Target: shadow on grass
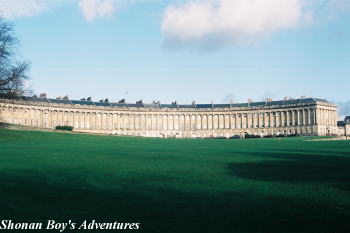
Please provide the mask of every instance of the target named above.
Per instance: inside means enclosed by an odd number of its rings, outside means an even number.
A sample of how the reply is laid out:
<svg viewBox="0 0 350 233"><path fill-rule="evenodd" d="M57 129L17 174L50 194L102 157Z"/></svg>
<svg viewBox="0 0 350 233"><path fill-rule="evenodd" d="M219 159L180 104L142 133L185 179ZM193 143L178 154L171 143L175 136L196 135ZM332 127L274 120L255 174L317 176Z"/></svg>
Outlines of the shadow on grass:
<svg viewBox="0 0 350 233"><path fill-rule="evenodd" d="M339 150L339 147L336 147L338 150L335 150L333 147L332 150L328 150L324 148L320 148L314 147L310 149L293 149L292 151L287 149L284 150L280 148L277 151L283 154L293 154L294 157L305 156L322 156L341 157L350 158L350 149L347 145L346 147L347 151L345 149L341 149ZM281 157L281 155L277 153L276 154L277 149L264 149L265 153L267 150L271 154L267 155L263 152L260 154L265 154L265 156Z"/></svg>
<svg viewBox="0 0 350 233"><path fill-rule="evenodd" d="M236 192L211 194L209 193L178 191L151 186L146 183L137 186L121 184L116 180L112 187L107 186L99 187L88 183L83 180L53 172L45 174L29 171L15 171L0 172L1 189L0 194L0 219L11 219L21 221L45 221L50 218L59 221L71 219L78 222L86 219L89 220L94 219L105 222L113 221L126 222L141 222L141 232L182 233L187 233L263 232L293 232L342 233L350 231L350 217L349 206L344 207L340 210L331 205L322 203L316 203L311 200L285 198L277 196L268 196L249 193Z"/></svg>
<svg viewBox="0 0 350 233"><path fill-rule="evenodd" d="M350 158L339 156L335 156L315 155L304 153L305 154L289 153L275 153L275 154L267 152L256 152L254 153L246 154L260 157L264 157L269 159L273 158L277 160L268 160L256 162L238 163L232 163L228 165L229 172L231 175L243 178L265 181L292 182L322 182L333 183L341 182L350 183Z"/></svg>
<svg viewBox="0 0 350 233"><path fill-rule="evenodd" d="M349 191L350 193L350 183L347 183L343 184L337 184L333 185L333 187L344 191Z"/></svg>

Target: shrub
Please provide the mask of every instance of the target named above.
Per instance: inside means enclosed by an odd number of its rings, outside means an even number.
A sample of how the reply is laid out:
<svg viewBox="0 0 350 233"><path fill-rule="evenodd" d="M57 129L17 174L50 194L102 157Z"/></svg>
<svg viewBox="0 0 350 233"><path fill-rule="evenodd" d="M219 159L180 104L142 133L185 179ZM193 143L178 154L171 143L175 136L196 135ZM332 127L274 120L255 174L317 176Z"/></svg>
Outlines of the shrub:
<svg viewBox="0 0 350 233"><path fill-rule="evenodd" d="M245 133L245 137L246 139L253 138L261 138L261 136L260 135L246 134Z"/></svg>
<svg viewBox="0 0 350 233"><path fill-rule="evenodd" d="M8 123L0 122L0 128L9 128L11 125Z"/></svg>
<svg viewBox="0 0 350 233"><path fill-rule="evenodd" d="M220 136L216 136L218 137L213 137L213 139L228 139L226 137Z"/></svg>
<svg viewBox="0 0 350 233"><path fill-rule="evenodd" d="M58 130L72 131L73 129L73 127L71 126L56 126L55 129Z"/></svg>
<svg viewBox="0 0 350 233"><path fill-rule="evenodd" d="M297 137L301 135L299 135L295 133L295 134L286 135L288 136L286 137Z"/></svg>

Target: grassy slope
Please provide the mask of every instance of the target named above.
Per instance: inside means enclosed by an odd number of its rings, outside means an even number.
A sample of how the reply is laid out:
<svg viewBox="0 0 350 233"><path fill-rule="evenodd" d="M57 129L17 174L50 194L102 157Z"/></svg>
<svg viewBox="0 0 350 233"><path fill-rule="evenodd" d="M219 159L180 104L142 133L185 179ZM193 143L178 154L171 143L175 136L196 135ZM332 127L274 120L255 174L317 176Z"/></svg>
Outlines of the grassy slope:
<svg viewBox="0 0 350 233"><path fill-rule="evenodd" d="M135 138L5 130L0 129L0 219L37 220L53 219L62 220L98 219L104 221L141 222L143 232L202 232L220 233L227 232L350 232L350 141L304 141L305 138L233 140L191 140Z"/></svg>

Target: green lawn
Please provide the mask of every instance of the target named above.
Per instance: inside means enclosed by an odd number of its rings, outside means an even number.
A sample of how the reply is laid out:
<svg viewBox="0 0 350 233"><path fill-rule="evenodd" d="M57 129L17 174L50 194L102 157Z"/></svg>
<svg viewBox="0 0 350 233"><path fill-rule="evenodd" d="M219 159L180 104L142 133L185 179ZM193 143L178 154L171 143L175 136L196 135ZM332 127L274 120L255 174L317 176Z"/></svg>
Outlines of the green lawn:
<svg viewBox="0 0 350 233"><path fill-rule="evenodd" d="M0 219L11 219L20 221L63 220L71 219L75 221L94 219L102 221L141 222L141 230L148 233L189 232L193 233L258 232L286 233L290 232L339 233L350 233L350 141L305 141L305 138L226 140L155 139L22 131L0 129Z"/></svg>

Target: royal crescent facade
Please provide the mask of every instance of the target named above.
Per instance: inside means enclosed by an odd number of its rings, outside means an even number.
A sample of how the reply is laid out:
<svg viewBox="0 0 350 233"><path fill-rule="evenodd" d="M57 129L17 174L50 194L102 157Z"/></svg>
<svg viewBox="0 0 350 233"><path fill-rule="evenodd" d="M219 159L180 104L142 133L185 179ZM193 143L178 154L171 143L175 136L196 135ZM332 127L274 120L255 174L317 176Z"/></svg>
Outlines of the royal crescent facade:
<svg viewBox="0 0 350 233"><path fill-rule="evenodd" d="M292 134L321 136L337 134L337 106L323 99L311 98L289 99L278 101L255 102L231 104L201 104L181 105L176 103L170 104L162 104L158 103L148 104L140 102L135 104L87 101L83 100L55 99L32 97L23 97L17 100L0 99L0 122L8 123L40 128L54 128L58 126L73 126L75 131L82 132L151 137L205 138L212 137L227 137L238 136L243 137L247 134L256 135L277 135L281 134L288 135Z"/></svg>

